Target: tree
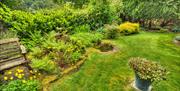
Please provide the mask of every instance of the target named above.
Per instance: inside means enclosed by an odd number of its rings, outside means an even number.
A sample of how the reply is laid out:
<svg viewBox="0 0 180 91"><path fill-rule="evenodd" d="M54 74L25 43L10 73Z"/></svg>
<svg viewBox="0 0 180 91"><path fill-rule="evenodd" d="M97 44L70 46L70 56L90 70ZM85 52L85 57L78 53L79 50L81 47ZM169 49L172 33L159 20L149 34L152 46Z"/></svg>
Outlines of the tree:
<svg viewBox="0 0 180 91"><path fill-rule="evenodd" d="M157 22L160 23L161 26L165 26L166 25L170 22L175 21L179 19L179 15L180 9L179 11L180 5L180 1L176 0L123 0L124 7L123 9L123 13L121 15L122 19L127 21L138 22L142 23L143 26L148 25L149 28L151 28L152 24Z"/></svg>

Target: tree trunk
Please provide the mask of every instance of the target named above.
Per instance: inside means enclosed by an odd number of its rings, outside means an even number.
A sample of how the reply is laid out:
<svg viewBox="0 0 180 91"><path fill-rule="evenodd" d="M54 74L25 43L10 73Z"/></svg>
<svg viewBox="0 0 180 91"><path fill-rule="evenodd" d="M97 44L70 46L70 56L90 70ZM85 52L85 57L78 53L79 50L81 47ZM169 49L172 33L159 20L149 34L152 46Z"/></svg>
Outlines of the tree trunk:
<svg viewBox="0 0 180 91"><path fill-rule="evenodd" d="M173 20L166 20L168 21L164 20L160 25L162 27L166 26Z"/></svg>
<svg viewBox="0 0 180 91"><path fill-rule="evenodd" d="M150 20L149 19L149 23L148 26L149 24L148 28L151 29L152 25L152 21Z"/></svg>

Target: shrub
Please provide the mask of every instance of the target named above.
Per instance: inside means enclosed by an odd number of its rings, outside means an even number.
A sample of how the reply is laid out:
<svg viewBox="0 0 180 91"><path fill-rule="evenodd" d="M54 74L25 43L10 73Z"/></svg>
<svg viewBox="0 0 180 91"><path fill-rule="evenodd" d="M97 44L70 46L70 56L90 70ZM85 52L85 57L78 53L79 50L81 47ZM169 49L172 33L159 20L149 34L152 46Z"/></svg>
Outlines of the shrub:
<svg viewBox="0 0 180 91"><path fill-rule="evenodd" d="M119 30L121 34L122 33L126 35L138 33L140 31L140 27L138 23L134 23L126 22L122 24L119 26Z"/></svg>
<svg viewBox="0 0 180 91"><path fill-rule="evenodd" d="M31 60L32 62L31 66L33 67L31 68L37 69L41 71L43 71L49 73L57 73L58 72L58 68L56 63L51 60L53 59L51 59L47 56L46 56L41 59L35 59L35 58Z"/></svg>
<svg viewBox="0 0 180 91"><path fill-rule="evenodd" d="M91 24L92 30L94 30L98 28L103 26L105 24L112 23L113 20L117 18L114 16L116 16L111 8L110 3L108 0L102 0L104 1L100 0L93 0L89 3L91 3L91 6L88 7L92 7L90 9L90 13L88 18L90 22L88 23Z"/></svg>
<svg viewBox="0 0 180 91"><path fill-rule="evenodd" d="M83 56L83 55L85 52L85 46L79 41L73 40L73 42L71 41L70 43L66 43L66 47L65 45L63 52L62 50L63 55L62 57L64 59L59 61L62 61L67 64L73 64L80 60Z"/></svg>
<svg viewBox="0 0 180 91"><path fill-rule="evenodd" d="M173 32L179 33L180 31L180 27L176 26L172 29L172 33Z"/></svg>
<svg viewBox="0 0 180 91"><path fill-rule="evenodd" d="M34 47L41 45L42 45L42 44L45 40L44 36L42 35L41 31L37 31L33 32L29 32L28 36L30 37L28 38L22 38L21 41L22 39L21 43L26 46L27 49L29 50Z"/></svg>
<svg viewBox="0 0 180 91"><path fill-rule="evenodd" d="M51 52L56 51L60 51L64 49L65 45L65 43L61 41L57 41L56 39L54 40L48 40L47 38L47 40L43 42L41 47L42 47L44 51L48 53Z"/></svg>
<svg viewBox="0 0 180 91"><path fill-rule="evenodd" d="M73 52L71 56L71 58L72 62L70 63L75 63L80 60L81 56L82 58L82 53L81 53L77 51L75 52Z"/></svg>
<svg viewBox="0 0 180 91"><path fill-rule="evenodd" d="M71 36L71 41L79 41L84 45L87 47L93 46L94 44L98 43L102 40L103 36L102 34L98 33L77 33Z"/></svg>
<svg viewBox="0 0 180 91"><path fill-rule="evenodd" d="M157 81L157 82L161 80L164 80L165 79L168 72L167 73L166 69L159 65L158 63L152 62L144 58L140 58L139 57L135 58L131 58L129 61L129 64L131 68L136 72L134 73L137 73L141 79L153 81L151 82L156 81Z"/></svg>
<svg viewBox="0 0 180 91"><path fill-rule="evenodd" d="M82 42L82 40L78 40L79 36L78 34L76 38L75 35L73 39L72 36L69 40L65 41L60 39L56 39L56 32L53 31L47 34L43 37L44 39L39 46L31 48L31 52L29 53L28 58L32 60L32 67L47 72L51 73L53 69L57 68L56 66L56 62L57 64L62 63L69 64L73 64L80 60L83 56L84 52L85 54L85 49L87 42ZM98 38L96 34L93 34L91 37L94 35L94 39L89 41L90 42L95 42L101 39ZM46 69L46 66L47 68L49 64L50 65L53 66ZM85 38L84 36L83 38ZM89 46L89 43L88 44ZM53 63L55 64L52 64Z"/></svg>
<svg viewBox="0 0 180 91"><path fill-rule="evenodd" d="M31 48L31 52L28 54L28 58L31 60L34 58L41 58L44 54L44 50L42 50L42 49L38 47L33 47L35 48Z"/></svg>
<svg viewBox="0 0 180 91"><path fill-rule="evenodd" d="M97 29L96 32L99 33L104 34L105 32L105 28L103 27L101 27Z"/></svg>
<svg viewBox="0 0 180 91"><path fill-rule="evenodd" d="M117 38L118 34L118 29L116 25L106 25L105 28L105 34L106 38L110 39L114 39Z"/></svg>
<svg viewBox="0 0 180 91"><path fill-rule="evenodd" d="M81 25L83 26L79 26L74 29L73 33L86 32L90 32L90 26L88 25Z"/></svg>
<svg viewBox="0 0 180 91"><path fill-rule="evenodd" d="M96 45L96 44L100 43L103 36L101 34L97 33L93 34L94 33L90 33L80 32L82 33L77 33L70 36L70 40L67 42L66 43L64 48L62 52L63 54L62 58L63 58L64 63L69 64L73 64L80 60L81 59L83 59L84 58L85 48Z"/></svg>
<svg viewBox="0 0 180 91"><path fill-rule="evenodd" d="M1 85L0 87L1 91L39 91L40 89L40 85L39 81L35 80L26 80L28 81L24 80L12 80L14 81L10 81L9 83Z"/></svg>
<svg viewBox="0 0 180 91"><path fill-rule="evenodd" d="M31 33L35 33L35 31L39 31L42 34L47 33L53 30L60 32L60 31L55 29L58 27L58 28L62 28L63 31L68 31L68 33L74 33L74 31L84 31L95 30L107 23L111 23L113 20L112 14L110 11L110 9L107 0L106 2L101 3L91 7L89 7L85 9L80 10L76 10L67 5L64 5L59 11L59 8L47 10L40 11L35 13L31 13L23 11L15 10L12 11L4 5L2 4L0 4L2 6L0 9L0 19L5 22L8 26L7 27L12 31L16 31L20 38L30 39L31 35ZM104 3L106 4L104 5L103 3ZM104 7L107 6L109 7Z"/></svg>
<svg viewBox="0 0 180 91"><path fill-rule="evenodd" d="M159 28L161 29L157 32L162 33L166 33L170 30L163 28Z"/></svg>

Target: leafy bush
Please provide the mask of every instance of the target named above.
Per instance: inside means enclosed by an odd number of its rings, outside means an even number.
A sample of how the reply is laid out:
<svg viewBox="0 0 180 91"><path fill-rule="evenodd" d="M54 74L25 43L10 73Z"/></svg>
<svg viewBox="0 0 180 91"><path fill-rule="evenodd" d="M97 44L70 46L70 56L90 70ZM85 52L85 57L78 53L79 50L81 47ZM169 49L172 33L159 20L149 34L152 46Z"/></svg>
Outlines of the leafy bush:
<svg viewBox="0 0 180 91"><path fill-rule="evenodd" d="M75 41L79 41L80 42L87 47L93 46L95 44L101 42L101 41L103 37L103 35L99 33L77 33L71 36L71 40L72 42Z"/></svg>
<svg viewBox="0 0 180 91"><path fill-rule="evenodd" d="M180 32L180 27L176 26L172 29L172 32L176 32L176 33Z"/></svg>
<svg viewBox="0 0 180 91"><path fill-rule="evenodd" d="M117 38L118 34L118 27L115 25L106 25L105 28L105 34L106 38L110 39L114 39Z"/></svg>
<svg viewBox="0 0 180 91"><path fill-rule="evenodd" d="M110 4L108 0L102 0L104 1L98 0L92 0L91 3L92 7L91 5L92 9L91 7L91 12L89 16L89 20L91 21L90 23L92 27L93 30L97 29L99 27L103 26L105 24L110 23L112 22L114 17L112 16L114 16L112 11L110 9Z"/></svg>
<svg viewBox="0 0 180 91"><path fill-rule="evenodd" d="M0 87L1 91L39 91L40 89L40 85L39 81L35 80L26 80L28 81L24 80L12 80L14 81L10 81L9 83L1 85Z"/></svg>
<svg viewBox="0 0 180 91"><path fill-rule="evenodd" d="M68 5L65 5L61 8L47 10L41 11L35 13L31 13L17 10L14 10L12 11L4 5L2 4L0 4L2 6L0 9L0 19L4 21L8 26L9 29L13 31L16 31L20 38L24 38L27 39L31 37L31 33L35 33L35 31L39 31L41 34L51 32L49 31L55 30L59 32L61 31L55 29L58 27L58 28L62 28L63 31L68 31L68 33L74 33L74 31L85 31L94 30L98 28L103 26L103 24L110 23L113 21L113 13L110 12L110 7L108 2L105 2L101 3L100 1L100 4L95 4L95 6L89 7L85 9L79 10L81 11L72 8ZM104 7L107 6L109 7Z"/></svg>
<svg viewBox="0 0 180 91"><path fill-rule="evenodd" d="M64 52L64 57L63 55L65 62L65 63L72 64L70 63L75 63L79 60L83 58L85 56L83 55L85 52L85 48L96 45L98 43L100 43L103 37L101 34L97 33L93 34L94 33L90 33L80 32L82 33L77 33L70 36L70 40L67 44L66 42L66 46Z"/></svg>
<svg viewBox="0 0 180 91"><path fill-rule="evenodd" d="M73 52L71 56L72 60L74 60L73 64L74 62L75 64L77 60L78 61L81 57L83 55L79 52Z"/></svg>
<svg viewBox="0 0 180 91"><path fill-rule="evenodd" d="M47 56L46 56L41 59L35 59L35 58L30 61L32 61L32 65L31 63L32 68L39 69L37 70L44 71L50 73L57 73L58 72L58 68L56 63L51 60L53 59L51 59Z"/></svg>
<svg viewBox="0 0 180 91"><path fill-rule="evenodd" d="M122 24L119 26L119 30L121 34L122 33L126 35L138 33L140 31L140 27L138 23L134 23L126 22Z"/></svg>
<svg viewBox="0 0 180 91"><path fill-rule="evenodd" d="M22 39L21 43L26 46L26 47L28 50L36 46L37 46L41 45L44 40L45 42L45 39L41 32L42 31L35 31L32 33L33 32L29 32L28 36L30 37L28 38L22 38L21 41Z"/></svg>
<svg viewBox="0 0 180 91"><path fill-rule="evenodd" d="M87 46L85 45L89 45L95 42L95 43L99 40L100 40L98 36L100 35L96 34L89 34L83 33L81 36L85 36L83 34L86 34L86 36L91 36L91 39L93 36L93 39L89 41L89 43L86 42L78 39L80 35L75 34L73 35L73 39L72 37L68 40L56 39L56 32L53 31L48 34L46 34L43 38L45 39L36 47L30 48L31 52L29 53L28 58L32 60L32 67L47 72L52 73L50 72L56 73L52 71L58 69L57 65L56 64L73 64L77 62L78 61L83 58L83 54L85 53L85 49ZM52 67L47 67L50 66ZM76 35L76 37L74 36ZM82 37L84 38L86 37ZM52 64L53 62L54 64Z"/></svg>
<svg viewBox="0 0 180 91"><path fill-rule="evenodd" d="M82 57L83 59L83 55L85 52L85 47L82 43L82 42L74 40L72 41L71 42L66 44L67 45L64 50L63 53L63 55L64 63L69 64L73 64L80 60Z"/></svg>
<svg viewBox="0 0 180 91"><path fill-rule="evenodd" d="M139 75L141 79L153 81L151 82L156 81L157 81L157 82L161 80L164 80L165 79L168 72L167 72L165 68L164 68L158 64L154 62L152 62L146 59L137 57L138 58L132 58L129 60L129 64L132 69Z"/></svg>
<svg viewBox="0 0 180 91"><path fill-rule="evenodd" d="M161 29L157 32L162 33L166 33L170 30L163 28L159 28Z"/></svg>
<svg viewBox="0 0 180 91"><path fill-rule="evenodd" d="M88 25L81 25L83 26L79 26L75 28L73 32L75 33L84 32L90 32L90 26Z"/></svg>
<svg viewBox="0 0 180 91"><path fill-rule="evenodd" d="M31 52L28 54L28 58L31 60L34 58L41 58L44 54L44 50L43 50L39 47L33 47L35 48L31 48Z"/></svg>

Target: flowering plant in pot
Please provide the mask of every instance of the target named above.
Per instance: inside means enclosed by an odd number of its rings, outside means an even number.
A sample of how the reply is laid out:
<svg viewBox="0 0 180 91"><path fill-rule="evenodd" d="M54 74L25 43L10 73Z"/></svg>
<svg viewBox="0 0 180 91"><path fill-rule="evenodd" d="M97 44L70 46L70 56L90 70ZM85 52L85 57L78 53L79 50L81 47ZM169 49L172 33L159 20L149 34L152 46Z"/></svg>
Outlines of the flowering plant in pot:
<svg viewBox="0 0 180 91"><path fill-rule="evenodd" d="M157 82L162 81L160 80L165 80L166 78L167 73L168 73L165 68L164 68L160 65L159 64L148 60L144 58L136 57L138 58L132 58L129 60L129 64L132 69L134 70L135 74L135 87L140 90L143 91L150 91L151 89L151 84L156 81Z"/></svg>

